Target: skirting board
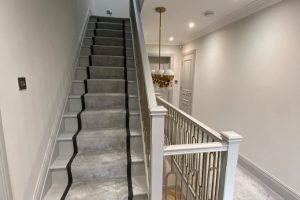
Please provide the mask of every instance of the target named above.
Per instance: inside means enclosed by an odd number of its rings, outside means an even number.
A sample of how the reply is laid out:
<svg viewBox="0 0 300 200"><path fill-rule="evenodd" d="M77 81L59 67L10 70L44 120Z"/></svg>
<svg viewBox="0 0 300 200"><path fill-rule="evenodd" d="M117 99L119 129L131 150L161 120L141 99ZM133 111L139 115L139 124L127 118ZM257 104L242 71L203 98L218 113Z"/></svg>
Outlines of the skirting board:
<svg viewBox="0 0 300 200"><path fill-rule="evenodd" d="M266 171L262 169L255 164L244 156L243 155L239 155L239 159L238 161L239 165L240 165L251 173L257 178L261 181L267 186L282 197L283 198L287 200L300 200L300 195L295 191L286 185L276 178Z"/></svg>
<svg viewBox="0 0 300 200"><path fill-rule="evenodd" d="M90 9L88 9L86 13L84 21L78 40L73 58L73 59L70 64L70 67L72 67L71 72L67 72L71 70L70 69L70 68L67 69L65 74L67 78L64 84L65 86L63 87L65 99L62 106L59 106L58 113L57 113L55 118L57 119L53 124L53 125L50 138L48 142L41 169L32 199L37 200L43 199L42 198L43 194L45 185L46 177L49 172L49 168L51 164L51 160L53 153L54 148L56 141L58 135L59 129L62 119L68 98L69 92L70 92L72 83L73 77L75 73L75 67L77 66L80 53L82 44L83 44L84 36L85 33L87 28L89 16L93 15L92 14Z"/></svg>

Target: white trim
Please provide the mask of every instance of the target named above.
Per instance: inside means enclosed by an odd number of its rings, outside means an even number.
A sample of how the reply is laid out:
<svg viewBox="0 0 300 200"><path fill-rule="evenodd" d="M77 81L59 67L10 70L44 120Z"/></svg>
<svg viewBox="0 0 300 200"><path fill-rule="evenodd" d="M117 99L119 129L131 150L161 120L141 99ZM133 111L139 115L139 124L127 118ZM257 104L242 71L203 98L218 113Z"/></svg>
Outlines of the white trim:
<svg viewBox="0 0 300 200"><path fill-rule="evenodd" d="M51 159L53 155L55 145L59 130L60 125L62 121L64 111L68 100L69 92L71 90L72 82L73 77L75 73L75 67L77 66L82 45L84 38L85 33L88 23L89 16L91 16L91 11L89 8L86 13L80 34L78 38L78 41L76 45L76 49L72 60L70 66L73 69L67 68L66 70L65 77L68 77L64 81L62 89L60 94L64 94L64 102L58 106L57 112L55 115L55 120L51 129L51 133L44 156L42 165L41 169L39 173L38 180L34 192L32 200L42 199L45 187L47 174L49 173L49 169L51 164Z"/></svg>
<svg viewBox="0 0 300 200"><path fill-rule="evenodd" d="M214 23L208 26L198 33L197 36L187 40L183 42L184 45L202 37L212 32L222 28L226 26L253 14L273 5L282 1L283 0L255 0L250 3L242 8L238 10L233 12Z"/></svg>
<svg viewBox="0 0 300 200"><path fill-rule="evenodd" d="M213 142L211 143L192 144L170 145L166 146L164 148L164 156L183 155L190 154L203 153L218 152L227 151L228 149L228 145L224 143L218 142Z"/></svg>
<svg viewBox="0 0 300 200"><path fill-rule="evenodd" d="M271 174L252 162L252 161L248 159L244 156L240 154L239 157L238 163L252 174L261 181L267 186L279 195L284 199L291 200L300 200L300 194L299 194L293 189L288 186L277 178L272 175Z"/></svg>
<svg viewBox="0 0 300 200"><path fill-rule="evenodd" d="M1 109L0 111L0 199L3 200L9 200L13 199L12 196L12 188L11 188L9 172L7 160L5 144L3 128L2 126Z"/></svg>

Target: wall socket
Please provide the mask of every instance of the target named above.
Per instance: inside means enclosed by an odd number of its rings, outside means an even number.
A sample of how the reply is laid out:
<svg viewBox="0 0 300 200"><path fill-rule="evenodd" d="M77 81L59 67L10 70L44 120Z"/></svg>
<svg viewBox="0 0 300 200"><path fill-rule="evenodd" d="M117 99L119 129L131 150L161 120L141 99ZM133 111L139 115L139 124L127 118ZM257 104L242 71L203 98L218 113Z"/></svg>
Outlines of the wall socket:
<svg viewBox="0 0 300 200"><path fill-rule="evenodd" d="M106 14L110 16L112 16L112 10L106 10Z"/></svg>
<svg viewBox="0 0 300 200"><path fill-rule="evenodd" d="M26 90L27 88L26 82L26 78L24 77L19 77L18 80L19 90Z"/></svg>

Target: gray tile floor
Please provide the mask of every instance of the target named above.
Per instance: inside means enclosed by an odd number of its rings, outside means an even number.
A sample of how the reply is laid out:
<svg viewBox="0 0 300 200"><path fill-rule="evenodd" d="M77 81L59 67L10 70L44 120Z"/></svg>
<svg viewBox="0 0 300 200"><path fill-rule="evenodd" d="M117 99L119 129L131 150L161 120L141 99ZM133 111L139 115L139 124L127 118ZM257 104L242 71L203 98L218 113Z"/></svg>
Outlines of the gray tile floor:
<svg viewBox="0 0 300 200"><path fill-rule="evenodd" d="M245 169L240 166L238 166L236 175L235 186L234 200L284 200L284 199L280 197L280 196L265 185L258 179L250 173Z"/></svg>

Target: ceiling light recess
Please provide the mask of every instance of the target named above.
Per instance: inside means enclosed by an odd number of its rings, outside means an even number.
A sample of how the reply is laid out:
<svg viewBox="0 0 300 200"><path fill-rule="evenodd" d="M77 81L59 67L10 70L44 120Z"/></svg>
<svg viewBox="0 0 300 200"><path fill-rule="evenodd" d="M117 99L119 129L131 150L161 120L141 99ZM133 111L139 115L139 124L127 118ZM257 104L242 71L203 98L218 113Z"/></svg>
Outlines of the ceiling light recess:
<svg viewBox="0 0 300 200"><path fill-rule="evenodd" d="M174 41L174 37L170 37L169 40L170 41Z"/></svg>
<svg viewBox="0 0 300 200"><path fill-rule="evenodd" d="M189 23L189 28L194 28L195 24L192 22Z"/></svg>

